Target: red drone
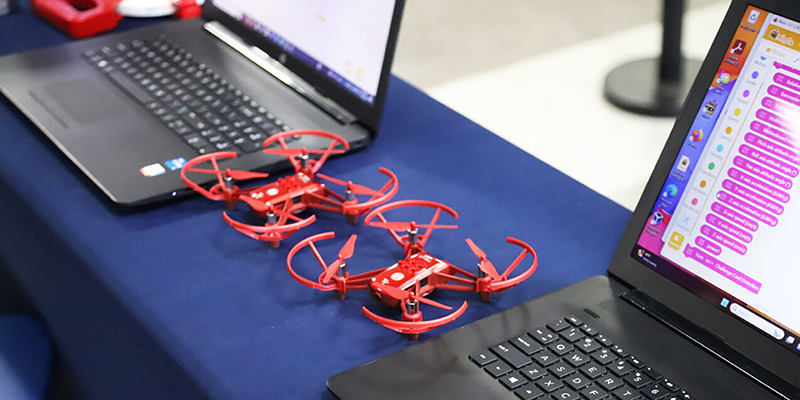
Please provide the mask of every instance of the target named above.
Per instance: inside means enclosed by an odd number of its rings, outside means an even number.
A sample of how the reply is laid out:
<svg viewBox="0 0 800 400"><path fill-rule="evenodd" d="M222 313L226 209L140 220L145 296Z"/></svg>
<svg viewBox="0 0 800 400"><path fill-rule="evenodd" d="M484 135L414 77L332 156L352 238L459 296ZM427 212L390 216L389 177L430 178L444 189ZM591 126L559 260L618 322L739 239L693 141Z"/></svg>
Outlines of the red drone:
<svg viewBox="0 0 800 400"><path fill-rule="evenodd" d="M371 209L391 199L398 191L398 181L394 173L385 168L379 168L380 172L388 176L389 180L378 190L327 176L317 172L332 154L341 154L350 148L349 142L339 136L328 132L311 130L285 131L272 136L263 143L264 153L287 156L296 173L266 185L242 188L237 185L236 181L269 177L264 173L226 169L220 169L219 160L237 158L236 152L218 152L200 156L188 161L181 171L181 176L185 184L209 199L225 202L228 210L232 210L237 202L247 203L254 213L265 221L264 225L254 226L233 220L227 213L223 212L224 220L238 231L252 238L270 243L271 247L277 248L281 241L301 228L315 221L315 215L303 219L295 215L308 209L322 209L346 215L349 222L354 223ZM286 144L297 139L301 136L313 136L331 140L326 149L320 150L310 150L306 148L291 148ZM214 174L218 182L206 189L189 179L186 173ZM344 193L340 194L332 190L319 179L344 187ZM358 196L369 196L361 202ZM201 167L197 167L202 164L211 164Z"/></svg>
<svg viewBox="0 0 800 400"><path fill-rule="evenodd" d="M436 289L478 292L482 302L490 301L492 293L499 293L520 283L531 276L538 266L538 258L531 246L520 240L508 237L507 242L521 247L522 251L503 273L499 274L484 252L470 239L466 239L468 246L479 259L477 275L473 274L435 257L423 249L434 229L455 229L455 225L436 225L443 211L458 219L457 213L449 207L432 201L406 200L384 205L371 211L364 220L365 225L387 229L395 241L404 248L405 258L391 266L352 276L346 271L346 260L352 257L357 235L352 235L342 248L334 262L327 264L313 243L336 236L333 232L319 234L303 240L290 250L287 260L288 271L295 280L309 287L324 291L334 291L337 299L344 299L349 290L368 289L372 297L382 305L402 308L402 320L384 318L362 307L363 314L368 318L413 340L423 333L453 321L464 313L467 307L466 301L455 311L445 317L425 321L419 308L419 302L447 310L453 308L427 298ZM384 215L387 211L411 206L428 207L435 210L429 224L418 224L414 222L389 222ZM323 270L316 282L300 276L292 266L292 260L296 253L308 245ZM512 278L508 277L529 253L533 260L528 269ZM396 232L406 232L402 237ZM419 229L426 229L420 234Z"/></svg>

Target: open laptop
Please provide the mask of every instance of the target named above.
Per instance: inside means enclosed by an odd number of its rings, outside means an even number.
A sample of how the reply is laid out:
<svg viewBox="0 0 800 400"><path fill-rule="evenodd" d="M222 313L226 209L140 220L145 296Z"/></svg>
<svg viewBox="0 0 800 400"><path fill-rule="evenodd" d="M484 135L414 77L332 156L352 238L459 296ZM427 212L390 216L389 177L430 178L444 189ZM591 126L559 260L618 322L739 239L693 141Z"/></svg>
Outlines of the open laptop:
<svg viewBox="0 0 800 400"><path fill-rule="evenodd" d="M218 151L237 151L241 156L225 163L227 168L270 171L289 165L282 157L263 154L258 147L269 135L292 129L316 129L336 133L350 142L352 149L363 147L375 137L381 119L404 0L346 0L331 2L308 0L211 0L204 2L202 19L171 22L0 58L0 90L54 142L107 196L119 204L135 205L172 197L188 191L178 173L184 162L198 155ZM319 148L328 145L304 136L292 145Z"/></svg>
<svg viewBox="0 0 800 400"><path fill-rule="evenodd" d="M786 0L734 0L610 265L608 275L591 278L332 377L327 387L341 399L591 399L800 399L800 323L797 257L792 250L800 237L800 193L795 186L800 164L800 19L800 3ZM550 267L557 268L558 260L549 260Z"/></svg>

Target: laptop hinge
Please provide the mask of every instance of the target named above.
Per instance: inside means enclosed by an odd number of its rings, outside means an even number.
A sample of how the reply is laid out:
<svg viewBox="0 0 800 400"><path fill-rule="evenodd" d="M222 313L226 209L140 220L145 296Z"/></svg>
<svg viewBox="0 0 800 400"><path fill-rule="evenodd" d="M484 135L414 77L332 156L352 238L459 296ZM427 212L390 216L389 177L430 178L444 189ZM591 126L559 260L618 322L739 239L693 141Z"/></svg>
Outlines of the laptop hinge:
<svg viewBox="0 0 800 400"><path fill-rule="evenodd" d="M239 36L232 32L217 21L212 21L204 23L204 29L222 41L270 74L291 88L324 111L343 124L348 125L357 121L356 117L330 99L320 94L314 87L292 72L282 64L257 47L248 44Z"/></svg>

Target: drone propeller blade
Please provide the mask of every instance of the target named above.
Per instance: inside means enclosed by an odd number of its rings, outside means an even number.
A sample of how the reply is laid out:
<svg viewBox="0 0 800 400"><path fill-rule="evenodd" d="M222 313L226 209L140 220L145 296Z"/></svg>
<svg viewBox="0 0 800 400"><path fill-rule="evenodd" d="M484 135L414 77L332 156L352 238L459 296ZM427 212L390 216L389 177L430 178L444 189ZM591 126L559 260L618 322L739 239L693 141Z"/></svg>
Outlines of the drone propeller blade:
<svg viewBox="0 0 800 400"><path fill-rule="evenodd" d="M347 182L343 181L339 179L335 178L319 173L316 173L316 177L338 184L338 185L347 186Z"/></svg>
<svg viewBox="0 0 800 400"><path fill-rule="evenodd" d="M480 260L479 269L495 280L500 280L500 277L494 265L488 260L486 255L484 251L477 246L469 237L466 241L468 245L473 252Z"/></svg>
<svg viewBox="0 0 800 400"><path fill-rule="evenodd" d="M271 154L279 155L287 157L295 157L303 153L303 149L287 148L286 149L280 148L275 149L267 149L263 150L264 153Z"/></svg>
<svg viewBox="0 0 800 400"><path fill-rule="evenodd" d="M390 286L375 282L374 285L389 296L395 299L400 300L404 300L408 298L410 294L410 292Z"/></svg>
<svg viewBox="0 0 800 400"><path fill-rule="evenodd" d="M373 196L380 195L381 193L368 187L350 182L348 182L335 178L320 173L316 173L316 177L348 188L354 193L358 195L368 195Z"/></svg>
<svg viewBox="0 0 800 400"><path fill-rule="evenodd" d="M486 253L475 244L471 239L467 238L466 241L468 245L472 251L477 257L481 259L485 259L487 257Z"/></svg>
<svg viewBox="0 0 800 400"><path fill-rule="evenodd" d="M495 267L492 262L487 259L482 259L479 265L480 270L484 272L494 280L500 280L500 277Z"/></svg>
<svg viewBox="0 0 800 400"><path fill-rule="evenodd" d="M388 229L395 231L405 231L411 228L411 224L407 222L385 222L375 221L368 224L370 226ZM458 227L454 225L437 225L417 224L416 227L430 229L428 228L439 229L455 229Z"/></svg>
<svg viewBox="0 0 800 400"><path fill-rule="evenodd" d="M329 282L329 281L336 272L343 261L344 260L338 259L335 261L326 269L325 274L322 280L322 282Z"/></svg>
<svg viewBox="0 0 800 400"><path fill-rule="evenodd" d="M254 179L265 178L269 176L269 174L265 173L237 170L225 170L225 174L236 180L241 180Z"/></svg>
<svg viewBox="0 0 800 400"><path fill-rule="evenodd" d="M452 310L452 307L443 304L426 298L425 297L417 296L415 294L414 299L421 302L435 307L447 310Z"/></svg>
<svg viewBox="0 0 800 400"><path fill-rule="evenodd" d="M344 260L351 258L354 252L354 247L358 236L353 233L346 243L340 251L338 255L340 257Z"/></svg>
<svg viewBox="0 0 800 400"><path fill-rule="evenodd" d="M244 202L248 204L253 210L262 212L268 209L267 205L262 201L257 200L248 195L243 195L238 197Z"/></svg>

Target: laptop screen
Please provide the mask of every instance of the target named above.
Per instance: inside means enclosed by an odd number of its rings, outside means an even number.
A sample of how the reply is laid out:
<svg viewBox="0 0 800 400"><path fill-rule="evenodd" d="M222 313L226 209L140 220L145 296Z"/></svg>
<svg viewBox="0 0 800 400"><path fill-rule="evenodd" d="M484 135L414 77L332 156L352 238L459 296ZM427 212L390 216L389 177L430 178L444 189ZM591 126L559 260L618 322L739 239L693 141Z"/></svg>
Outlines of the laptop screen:
<svg viewBox="0 0 800 400"><path fill-rule="evenodd" d="M285 52L303 61L368 104L373 104L378 90L396 0L339 0L335 2L316 0L258 0L212 0L215 6L281 47Z"/></svg>
<svg viewBox="0 0 800 400"><path fill-rule="evenodd" d="M657 201L631 255L635 259L730 313L800 355L800 323L798 279L800 268L795 246L800 246L800 112L800 23L751 6L743 16L723 60L664 183Z"/></svg>

